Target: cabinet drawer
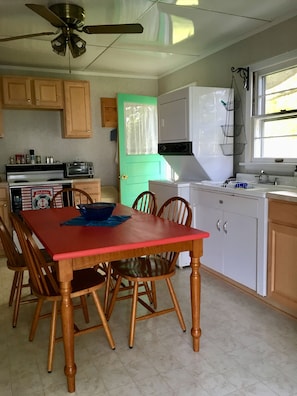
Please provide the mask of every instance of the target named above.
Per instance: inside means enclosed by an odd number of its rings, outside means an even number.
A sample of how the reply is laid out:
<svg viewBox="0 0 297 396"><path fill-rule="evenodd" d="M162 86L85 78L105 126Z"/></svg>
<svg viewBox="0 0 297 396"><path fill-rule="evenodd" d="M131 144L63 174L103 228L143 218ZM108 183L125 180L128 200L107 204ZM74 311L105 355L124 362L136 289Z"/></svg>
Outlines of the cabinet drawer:
<svg viewBox="0 0 297 396"><path fill-rule="evenodd" d="M292 203L284 202L273 200L269 200L269 207L268 211L269 215L269 220L271 220L275 222L282 223L291 224L289 225L297 226L297 205L296 203Z"/></svg>
<svg viewBox="0 0 297 396"><path fill-rule="evenodd" d="M8 191L6 187L2 188L1 186L0 188L0 199L7 200L8 198Z"/></svg>
<svg viewBox="0 0 297 396"><path fill-rule="evenodd" d="M258 200L256 199L249 198L229 195L227 194L214 193L205 191L196 191L195 200L199 205L203 205L214 208L235 213L242 214L246 216L254 217L258 217Z"/></svg>
<svg viewBox="0 0 297 396"><path fill-rule="evenodd" d="M78 188L85 191L86 192L90 195L94 202L99 201L100 201L101 197L101 182L100 180L96 180L88 179L89 180L85 180L77 181L73 182L73 186L74 188Z"/></svg>

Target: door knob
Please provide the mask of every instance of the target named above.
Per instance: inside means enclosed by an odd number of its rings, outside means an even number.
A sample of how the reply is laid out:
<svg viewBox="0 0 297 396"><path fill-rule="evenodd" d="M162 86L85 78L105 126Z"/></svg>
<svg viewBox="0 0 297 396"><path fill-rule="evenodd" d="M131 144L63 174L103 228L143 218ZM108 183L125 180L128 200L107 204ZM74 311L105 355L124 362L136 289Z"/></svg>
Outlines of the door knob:
<svg viewBox="0 0 297 396"><path fill-rule="evenodd" d="M128 175L123 175L122 174L121 179L124 180L128 179Z"/></svg>

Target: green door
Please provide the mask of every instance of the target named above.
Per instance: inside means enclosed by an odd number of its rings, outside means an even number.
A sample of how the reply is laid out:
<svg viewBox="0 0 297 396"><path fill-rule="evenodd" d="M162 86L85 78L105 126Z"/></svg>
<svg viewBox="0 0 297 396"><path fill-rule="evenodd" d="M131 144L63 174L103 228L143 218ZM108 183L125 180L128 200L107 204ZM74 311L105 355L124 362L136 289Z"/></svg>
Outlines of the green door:
<svg viewBox="0 0 297 396"><path fill-rule="evenodd" d="M148 180L155 180L165 178L165 160L157 153L158 133L157 108L157 98L153 97L124 94L117 94L118 121L119 159L120 203L131 206L137 196L143 191L148 190Z"/></svg>

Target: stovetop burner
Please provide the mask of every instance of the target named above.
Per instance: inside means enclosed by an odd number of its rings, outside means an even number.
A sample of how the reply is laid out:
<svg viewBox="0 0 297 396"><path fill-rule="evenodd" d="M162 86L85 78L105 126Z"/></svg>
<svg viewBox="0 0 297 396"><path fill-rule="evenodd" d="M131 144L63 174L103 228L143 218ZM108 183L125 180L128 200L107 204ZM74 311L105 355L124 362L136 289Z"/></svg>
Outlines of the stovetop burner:
<svg viewBox="0 0 297 396"><path fill-rule="evenodd" d="M14 165L6 165L6 177L8 182L12 187L16 182L20 186L22 184L26 185L35 184L39 185L44 184L52 184L56 182L59 183L64 180L65 163L56 163L54 164L36 164Z"/></svg>

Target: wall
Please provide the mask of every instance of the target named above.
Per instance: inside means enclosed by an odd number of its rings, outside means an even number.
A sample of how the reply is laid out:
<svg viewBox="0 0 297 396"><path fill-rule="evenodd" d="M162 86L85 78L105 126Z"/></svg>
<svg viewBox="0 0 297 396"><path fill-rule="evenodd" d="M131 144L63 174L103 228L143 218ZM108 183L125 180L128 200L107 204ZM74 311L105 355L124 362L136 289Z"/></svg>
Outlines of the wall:
<svg viewBox="0 0 297 396"><path fill-rule="evenodd" d="M230 87L232 76L231 67L245 67L251 64L297 49L297 16L287 21L274 26L262 32L241 41L225 49L164 77L159 80L159 94L161 94L195 82L199 86L209 86ZM238 95L241 100L241 109L245 118L245 93L241 78L237 75L235 75L236 84L239 89ZM244 156L235 156L234 161L234 172L245 171L245 168L239 166L239 162L244 161ZM246 131L247 138L250 131ZM237 117L241 116L238 110Z"/></svg>
<svg viewBox="0 0 297 396"><path fill-rule="evenodd" d="M33 149L43 158L47 155L51 155L58 161L88 160L94 162L95 176L101 178L102 185L110 185L117 186L118 180L117 166L115 162L116 152L116 142L110 140L110 128L101 128L101 118L100 97L116 97L116 93L124 93L157 96L157 80L120 78L98 77L82 75L49 75L45 76L55 78L89 80L91 87L91 97L93 137L89 139L61 139L61 113L57 111L25 110L3 110L4 137L0 139L0 174L5 172L5 165L8 161L10 156L16 153L27 153L29 149ZM12 73L8 70L1 70L1 74L35 75L44 76L42 73L14 72Z"/></svg>

